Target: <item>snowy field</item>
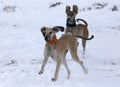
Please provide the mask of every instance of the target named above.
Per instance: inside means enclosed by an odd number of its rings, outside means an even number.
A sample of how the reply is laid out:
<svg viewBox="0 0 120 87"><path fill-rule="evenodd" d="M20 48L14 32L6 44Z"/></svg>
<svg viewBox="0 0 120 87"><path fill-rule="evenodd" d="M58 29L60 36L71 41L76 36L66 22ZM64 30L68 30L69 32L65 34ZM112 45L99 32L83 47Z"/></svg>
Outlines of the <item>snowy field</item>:
<svg viewBox="0 0 120 87"><path fill-rule="evenodd" d="M54 0L0 0L0 87L120 87L120 1L118 0L60 0L61 4L55 7L49 7L53 4L60 1ZM80 43L78 50L78 54L81 59L84 63L88 70L88 75L84 74L80 66L75 62L71 58L69 52L67 56L67 61L71 71L71 76L69 80L66 79L67 74L65 69L63 66L61 67L58 80L56 82L52 82L51 79L53 76L55 68L55 62L51 59L49 59L44 73L41 75L38 74L42 63L44 46L45 42L41 33L40 28L44 26L52 27L57 25L66 26L66 19L65 8L67 4L71 6L74 4L78 5L79 9L79 14L78 12L77 18L82 18L88 22L88 28L91 36L92 34L96 37L92 40L87 42L86 53L84 60L82 54L82 47ZM115 5L118 10L112 11ZM57 34L57 37L61 36L61 32ZM102 4L104 7L100 8ZM81 40L78 41L81 42Z"/></svg>

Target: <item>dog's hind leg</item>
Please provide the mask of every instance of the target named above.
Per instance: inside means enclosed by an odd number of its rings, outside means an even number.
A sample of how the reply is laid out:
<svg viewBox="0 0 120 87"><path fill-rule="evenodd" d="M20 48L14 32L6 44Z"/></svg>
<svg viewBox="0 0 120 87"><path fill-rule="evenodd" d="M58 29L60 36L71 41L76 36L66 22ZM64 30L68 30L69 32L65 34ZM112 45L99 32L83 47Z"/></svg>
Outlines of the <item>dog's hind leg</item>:
<svg viewBox="0 0 120 87"><path fill-rule="evenodd" d="M88 72L84 65L82 61L78 60L78 62L81 66L85 74L89 73Z"/></svg>
<svg viewBox="0 0 120 87"><path fill-rule="evenodd" d="M86 45L86 40L82 40L83 52L83 58L84 58Z"/></svg>
<svg viewBox="0 0 120 87"><path fill-rule="evenodd" d="M84 72L84 73L88 73L88 72L83 63L83 61L79 60L79 58L77 54L77 48L73 49L71 49L70 52L72 57L76 62L80 64Z"/></svg>
<svg viewBox="0 0 120 87"><path fill-rule="evenodd" d="M83 52L83 57L84 59L86 45L86 40L82 39ZM88 29L85 29L83 32L83 37L88 38L89 34Z"/></svg>
<svg viewBox="0 0 120 87"><path fill-rule="evenodd" d="M74 38L76 42L77 48L79 46L79 42L77 37L75 38Z"/></svg>
<svg viewBox="0 0 120 87"><path fill-rule="evenodd" d="M85 74L86 73L87 75L88 72L83 63L83 61L80 61L78 56L76 55L75 54L74 59L75 61L80 64Z"/></svg>
<svg viewBox="0 0 120 87"><path fill-rule="evenodd" d="M68 74L67 79L71 78L70 77L70 70L66 61L66 53L67 53L66 51L61 59L62 62L66 69ZM68 51L68 50L67 49L67 51Z"/></svg>

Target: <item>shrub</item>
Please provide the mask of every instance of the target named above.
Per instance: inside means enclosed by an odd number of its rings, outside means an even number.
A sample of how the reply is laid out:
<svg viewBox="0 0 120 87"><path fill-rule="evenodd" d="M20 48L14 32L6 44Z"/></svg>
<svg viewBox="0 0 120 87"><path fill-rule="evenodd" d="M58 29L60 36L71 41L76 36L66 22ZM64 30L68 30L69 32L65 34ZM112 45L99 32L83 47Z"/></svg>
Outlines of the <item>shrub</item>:
<svg viewBox="0 0 120 87"><path fill-rule="evenodd" d="M62 4L62 2L58 2L51 4L49 8L55 7Z"/></svg>
<svg viewBox="0 0 120 87"><path fill-rule="evenodd" d="M4 6L3 11L8 12L15 12L16 8L16 6L12 6L6 5L8 6Z"/></svg>
<svg viewBox="0 0 120 87"><path fill-rule="evenodd" d="M114 5L111 10L114 11L118 11L118 7L115 5Z"/></svg>

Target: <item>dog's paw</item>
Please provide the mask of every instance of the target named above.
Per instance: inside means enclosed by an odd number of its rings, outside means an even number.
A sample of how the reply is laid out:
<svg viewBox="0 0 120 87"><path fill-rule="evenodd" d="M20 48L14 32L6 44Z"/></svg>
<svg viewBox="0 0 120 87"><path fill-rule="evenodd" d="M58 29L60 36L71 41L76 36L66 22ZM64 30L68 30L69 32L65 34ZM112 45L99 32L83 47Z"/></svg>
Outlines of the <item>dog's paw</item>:
<svg viewBox="0 0 120 87"><path fill-rule="evenodd" d="M41 71L37 74L42 74L44 72L42 71Z"/></svg>
<svg viewBox="0 0 120 87"><path fill-rule="evenodd" d="M88 74L88 71L85 67L84 72L86 74Z"/></svg>
<svg viewBox="0 0 120 87"><path fill-rule="evenodd" d="M52 78L51 81L55 82L56 80L56 78Z"/></svg>

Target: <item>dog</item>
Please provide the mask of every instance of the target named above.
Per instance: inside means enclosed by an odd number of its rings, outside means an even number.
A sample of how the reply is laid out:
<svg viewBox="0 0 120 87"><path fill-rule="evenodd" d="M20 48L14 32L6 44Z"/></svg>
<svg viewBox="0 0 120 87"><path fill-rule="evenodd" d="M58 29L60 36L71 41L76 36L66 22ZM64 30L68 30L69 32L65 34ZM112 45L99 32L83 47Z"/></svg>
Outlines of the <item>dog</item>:
<svg viewBox="0 0 120 87"><path fill-rule="evenodd" d="M76 19L78 20L75 19L77 14L78 14L78 9L77 5L73 5L73 9L71 12L70 8L71 10L70 6L66 6L66 11L65 11L67 15L66 28L66 29L65 33L69 33L68 32L73 34L71 35L78 35L83 37L88 38L89 34L88 28L87 27L88 25L86 21L82 19ZM86 41L85 39L82 39L83 53L84 54L85 53ZM77 22L80 21L84 22L84 24L79 23L81 24L76 24L76 20ZM79 39L76 38L77 43L78 41L77 40Z"/></svg>
<svg viewBox="0 0 120 87"><path fill-rule="evenodd" d="M64 31L64 27L60 26L56 26L52 28L46 27L42 27L41 30L42 33L46 42L44 52L44 59L42 63L41 70L40 68L39 74L42 74L44 70L44 68L47 63L48 57L50 57L57 62L56 65L56 69L54 75L54 77L50 80L55 81L58 79L58 75L61 64L63 64L65 67L67 71L67 79L71 78L70 77L70 70L67 64L66 59L66 55L68 51L69 50L72 57L76 62L80 64L84 72L87 73L87 69L85 67L83 63L84 62L80 60L77 54L77 44L74 38L74 37L78 37L86 40L90 40L94 37L91 36L91 38L85 38L80 36L76 36L72 37L74 36L69 33L65 34L63 34L58 40L56 37L56 33L59 31Z"/></svg>

